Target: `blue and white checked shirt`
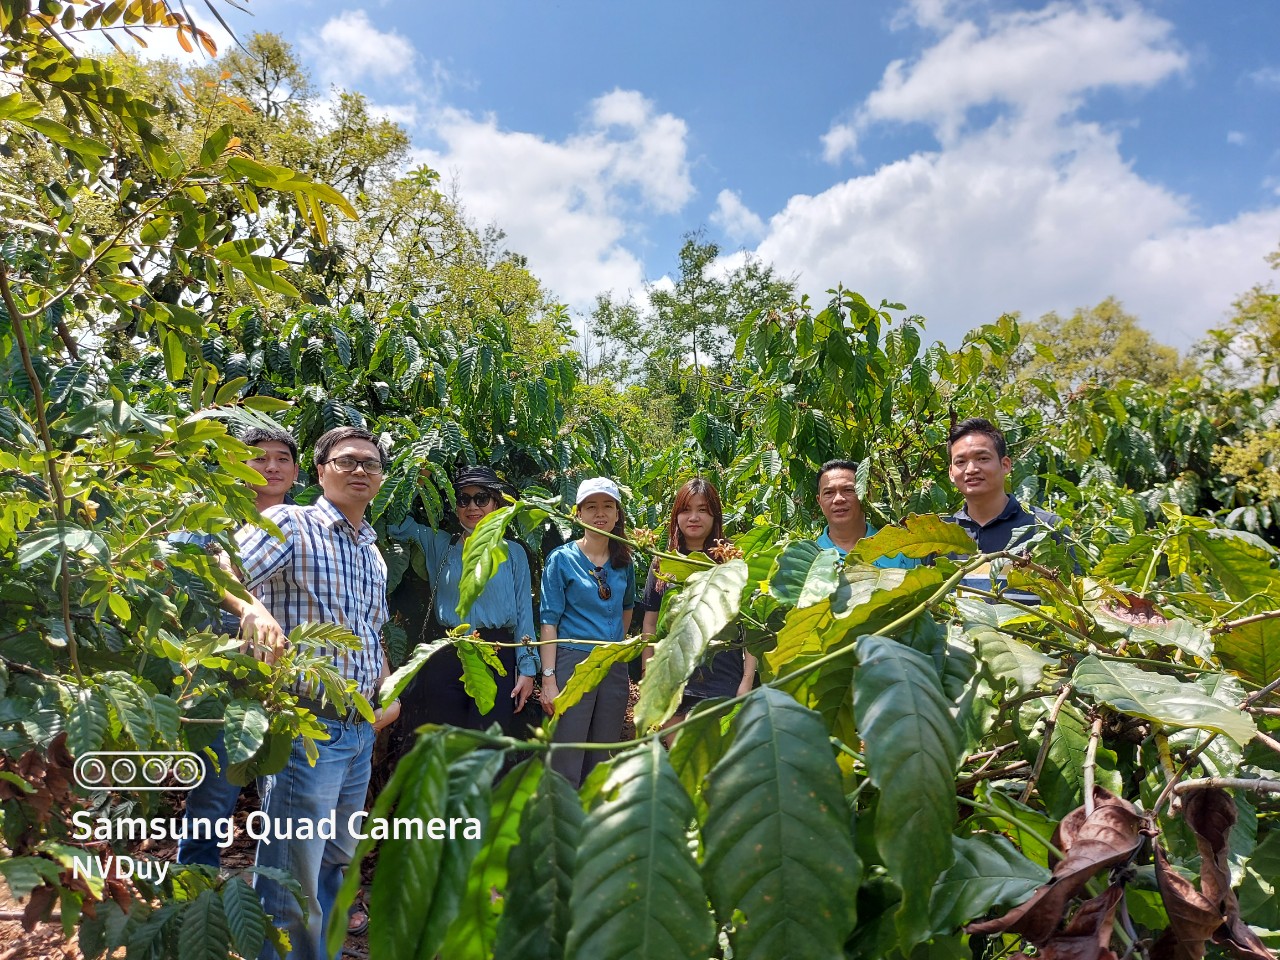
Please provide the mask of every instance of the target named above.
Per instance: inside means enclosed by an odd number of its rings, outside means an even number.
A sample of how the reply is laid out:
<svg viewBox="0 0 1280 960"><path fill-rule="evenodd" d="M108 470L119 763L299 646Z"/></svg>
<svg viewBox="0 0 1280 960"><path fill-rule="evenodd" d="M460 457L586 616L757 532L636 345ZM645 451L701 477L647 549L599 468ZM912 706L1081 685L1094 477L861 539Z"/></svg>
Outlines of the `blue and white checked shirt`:
<svg viewBox="0 0 1280 960"><path fill-rule="evenodd" d="M272 520L285 536L283 541L250 524L235 533L249 590L262 601L286 633L303 623L318 622L344 625L364 643L361 650L328 650L342 676L355 681L361 693L372 700L377 689L382 668L380 630L389 616L386 596L387 568L375 542L377 537L368 522L362 520L359 531L323 496L310 506L284 504L268 508L262 515Z"/></svg>

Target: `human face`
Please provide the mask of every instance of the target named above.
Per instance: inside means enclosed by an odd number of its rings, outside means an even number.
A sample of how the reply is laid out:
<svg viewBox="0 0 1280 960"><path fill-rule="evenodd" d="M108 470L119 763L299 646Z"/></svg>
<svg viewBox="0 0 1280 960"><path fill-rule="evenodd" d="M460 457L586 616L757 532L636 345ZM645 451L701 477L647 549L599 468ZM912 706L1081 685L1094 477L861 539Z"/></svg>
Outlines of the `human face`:
<svg viewBox="0 0 1280 960"><path fill-rule="evenodd" d="M248 461L248 465L262 475L267 482L262 485L249 485L258 498L259 509L282 503L289 490L298 478L298 466L288 446L281 441L261 441L257 446L264 452Z"/></svg>
<svg viewBox="0 0 1280 960"><path fill-rule="evenodd" d="M952 481L966 499L981 498L1004 493L1005 479L1011 471L1011 459L1007 456L1001 458L997 453L993 438L981 433L969 433L951 445L949 474Z"/></svg>
<svg viewBox="0 0 1280 960"><path fill-rule="evenodd" d="M676 519L677 527L684 539L685 545L691 550L702 550L706 545L706 539L712 530L714 519L707 497L700 495L690 497L684 509L679 512Z"/></svg>
<svg viewBox="0 0 1280 960"><path fill-rule="evenodd" d="M608 532L612 532L617 523L619 516L619 505L612 497L605 493L597 493L589 496L579 504L577 509L579 519L584 525Z"/></svg>
<svg viewBox="0 0 1280 960"><path fill-rule="evenodd" d="M853 471L838 467L823 474L819 483L818 498L819 506L829 525L840 528L848 524L861 514L861 505L856 492L856 477Z"/></svg>
<svg viewBox="0 0 1280 960"><path fill-rule="evenodd" d="M460 523L468 533L473 531L483 517L497 509L499 505L498 496L495 492L479 485L466 485L456 492L469 500L466 506L458 505L457 514ZM488 494L489 498L485 506L478 505L472 498L478 494Z"/></svg>
<svg viewBox="0 0 1280 960"><path fill-rule="evenodd" d="M319 481L326 498L350 517L351 513L362 514L365 507L372 501L382 483L382 474L370 476L361 466L348 473L343 473L330 462L317 466ZM377 447L372 442L352 438L339 443L329 452L329 461L345 456L360 460L378 460L380 455Z"/></svg>

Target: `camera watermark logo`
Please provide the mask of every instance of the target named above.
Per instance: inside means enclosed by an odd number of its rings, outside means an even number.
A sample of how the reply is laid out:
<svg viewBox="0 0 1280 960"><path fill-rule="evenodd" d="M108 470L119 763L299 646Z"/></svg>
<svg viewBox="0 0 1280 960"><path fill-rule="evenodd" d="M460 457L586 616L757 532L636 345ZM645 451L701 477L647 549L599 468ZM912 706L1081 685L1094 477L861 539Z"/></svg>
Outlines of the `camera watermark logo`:
<svg viewBox="0 0 1280 960"><path fill-rule="evenodd" d="M187 751L98 751L83 754L76 760L73 773L76 784L87 791L124 790L156 791L161 790L190 791L204 780L205 769L198 754Z"/></svg>

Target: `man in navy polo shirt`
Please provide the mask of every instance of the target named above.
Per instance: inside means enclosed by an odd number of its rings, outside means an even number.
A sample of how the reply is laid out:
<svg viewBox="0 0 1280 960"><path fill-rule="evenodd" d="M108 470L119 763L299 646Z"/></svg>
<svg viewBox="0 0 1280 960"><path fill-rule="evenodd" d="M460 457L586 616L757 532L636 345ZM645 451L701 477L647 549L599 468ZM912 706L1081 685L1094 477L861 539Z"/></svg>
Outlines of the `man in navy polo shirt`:
<svg viewBox="0 0 1280 960"><path fill-rule="evenodd" d="M948 437L949 475L966 502L950 519L966 530L975 540L982 553L1016 550L1040 528L1056 526L1062 521L1054 514L1033 505L1029 510L1005 490L1005 482L1012 468L1005 437L990 421L982 418L970 418L955 424ZM974 571L961 585L991 590L991 572L985 569ZM1009 593L1007 597L1023 602L1040 603L1033 594Z"/></svg>

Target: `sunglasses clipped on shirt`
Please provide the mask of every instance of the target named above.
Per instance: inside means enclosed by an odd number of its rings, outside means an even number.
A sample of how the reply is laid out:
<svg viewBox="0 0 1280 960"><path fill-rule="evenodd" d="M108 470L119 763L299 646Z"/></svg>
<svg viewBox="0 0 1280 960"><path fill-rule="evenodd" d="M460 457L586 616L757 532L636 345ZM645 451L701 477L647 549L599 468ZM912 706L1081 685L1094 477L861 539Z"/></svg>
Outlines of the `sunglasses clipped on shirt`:
<svg viewBox="0 0 1280 960"><path fill-rule="evenodd" d="M383 465L379 459L363 460L348 456L341 456L325 460L323 464L332 466L338 471L344 473L353 473L359 466L367 475L374 476L383 474Z"/></svg>
<svg viewBox="0 0 1280 960"><path fill-rule="evenodd" d="M470 495L462 493L458 493L455 498L458 508L465 508L473 504L480 508L485 508L495 499L493 494L487 491L481 491Z"/></svg>
<svg viewBox="0 0 1280 960"><path fill-rule="evenodd" d="M611 599L612 592L610 587L605 578L605 572L603 566L596 566L593 570L591 575L597 583L598 589L598 595L601 600L606 601Z"/></svg>

